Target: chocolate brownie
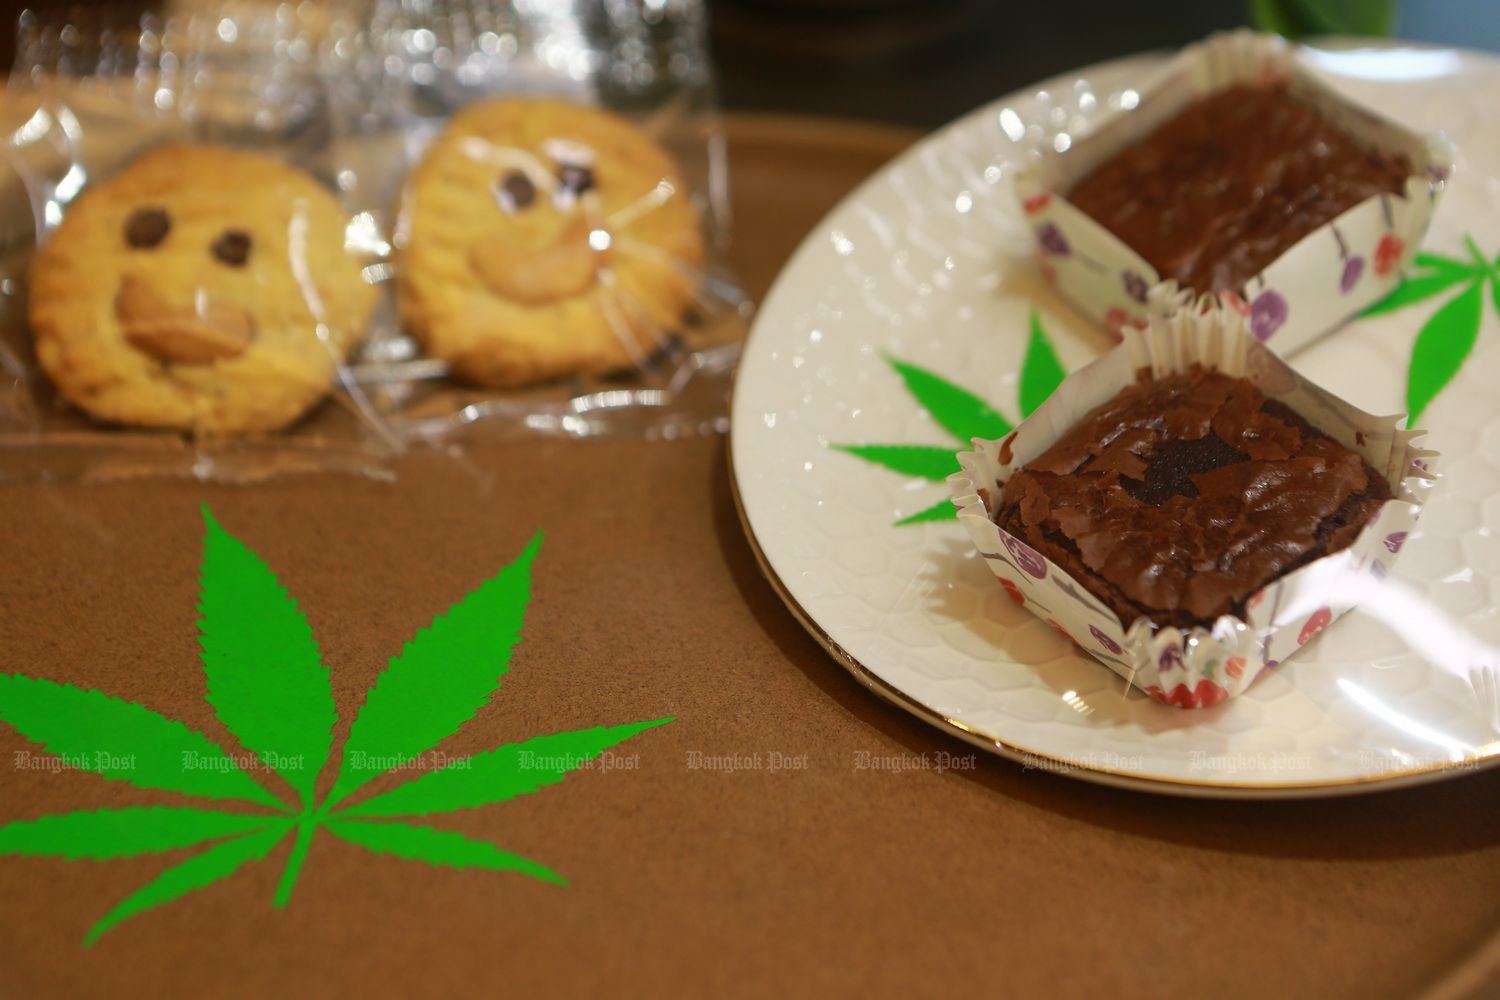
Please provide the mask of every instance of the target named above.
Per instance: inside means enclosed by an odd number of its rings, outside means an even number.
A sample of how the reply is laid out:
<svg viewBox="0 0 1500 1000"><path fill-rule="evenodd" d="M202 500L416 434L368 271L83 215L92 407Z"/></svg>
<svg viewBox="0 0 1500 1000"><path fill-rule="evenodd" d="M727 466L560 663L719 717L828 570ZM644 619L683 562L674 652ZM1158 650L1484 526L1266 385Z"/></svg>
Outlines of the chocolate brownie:
<svg viewBox="0 0 1500 1000"><path fill-rule="evenodd" d="M1144 257L1161 275L1200 292L1243 289L1243 285L1303 237L1373 195L1401 193L1413 169L1405 157L1368 150L1279 85L1237 84L1200 100L1094 170L1073 188L1069 200Z"/></svg>
<svg viewBox="0 0 1500 1000"><path fill-rule="evenodd" d="M1181 628L1210 624L1220 615L1244 616L1246 599L1267 583L1308 562L1347 547L1392 493L1387 481L1354 453L1245 380L1195 366L1191 371L1154 379L1144 370L1136 382L1087 415L1054 444L1003 482L995 523L1046 556L1117 613L1126 627L1142 616Z"/></svg>

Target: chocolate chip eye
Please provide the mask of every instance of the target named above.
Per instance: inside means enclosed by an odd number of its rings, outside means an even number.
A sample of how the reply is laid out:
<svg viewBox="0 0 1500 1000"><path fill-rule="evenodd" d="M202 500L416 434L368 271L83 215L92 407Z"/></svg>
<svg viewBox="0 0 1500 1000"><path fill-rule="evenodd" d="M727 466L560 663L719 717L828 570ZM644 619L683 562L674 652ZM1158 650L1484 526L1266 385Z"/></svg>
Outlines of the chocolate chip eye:
<svg viewBox="0 0 1500 1000"><path fill-rule="evenodd" d="M564 163L559 166L557 177L560 183L564 189L577 196L593 188L595 184L593 173L589 166L571 163Z"/></svg>
<svg viewBox="0 0 1500 1000"><path fill-rule="evenodd" d="M127 218L124 230L124 239L131 248L145 249L154 248L165 239L171 229L171 221L166 211L158 207L139 208Z"/></svg>
<svg viewBox="0 0 1500 1000"><path fill-rule="evenodd" d="M526 209L535 201L536 193L535 185L523 171L513 170L504 176L496 189L496 197L504 211L512 213Z"/></svg>
<svg viewBox="0 0 1500 1000"><path fill-rule="evenodd" d="M241 230L224 230L212 244L211 251L215 258L227 265L236 267L243 266L248 260L252 245L250 236Z"/></svg>

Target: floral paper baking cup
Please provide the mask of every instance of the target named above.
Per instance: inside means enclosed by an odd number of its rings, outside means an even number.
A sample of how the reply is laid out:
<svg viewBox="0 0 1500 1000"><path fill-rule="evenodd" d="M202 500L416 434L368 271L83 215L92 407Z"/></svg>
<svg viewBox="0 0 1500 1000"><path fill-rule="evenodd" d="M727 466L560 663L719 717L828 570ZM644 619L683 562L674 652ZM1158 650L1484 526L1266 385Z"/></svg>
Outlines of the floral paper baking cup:
<svg viewBox="0 0 1500 1000"><path fill-rule="evenodd" d="M1142 256L1066 199L1066 192L1111 156L1130 146L1199 99L1238 83L1285 82L1290 93L1367 148L1406 156L1412 167L1403 195L1369 197L1295 243L1246 284L1243 297L1233 291L1222 293L1226 304L1248 312L1252 334L1283 355L1309 344L1392 291L1417 253L1452 168L1453 148L1443 137L1422 135L1344 99L1299 65L1282 38L1242 31L1215 36L1185 49L1146 84L1083 129L1053 137L1052 150L1016 173L1015 189L1047 276L1074 305L1117 338L1122 327L1142 322L1150 311L1148 291L1163 283L1176 291Z"/></svg>
<svg viewBox="0 0 1500 1000"><path fill-rule="evenodd" d="M1127 328L1122 344L1067 378L1048 400L1002 440L974 440L975 450L958 455L961 470L947 480L961 521L982 556L1011 597L1074 641L1079 647L1158 701L1181 707L1210 707L1244 691L1266 670L1292 655L1387 575L1434 482L1434 453L1414 446L1422 432L1397 429L1402 417L1369 415L1303 379L1250 333L1248 317L1205 298L1169 314L1152 316L1144 330ZM1049 559L995 524L1000 486L1017 470L1039 456L1085 416L1133 383L1143 368L1158 378L1197 366L1247 379L1268 397L1285 405L1315 428L1357 453L1390 483L1394 497L1383 504L1348 547L1307 564L1270 582L1247 599L1245 621L1226 614L1208 628L1160 627L1144 618L1128 623Z"/></svg>

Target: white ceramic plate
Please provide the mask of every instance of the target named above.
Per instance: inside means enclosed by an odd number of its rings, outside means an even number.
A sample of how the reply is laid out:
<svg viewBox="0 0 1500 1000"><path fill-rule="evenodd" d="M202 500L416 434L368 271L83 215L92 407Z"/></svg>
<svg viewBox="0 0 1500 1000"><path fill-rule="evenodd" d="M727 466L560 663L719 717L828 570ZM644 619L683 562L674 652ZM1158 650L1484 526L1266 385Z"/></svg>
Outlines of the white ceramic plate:
<svg viewBox="0 0 1500 1000"><path fill-rule="evenodd" d="M946 486L889 470L830 447L868 444L957 445L905 389L886 358L908 361L969 389L1014 422L1030 310L1035 306L1065 369L1072 371L1111 345L1052 294L1040 275L1008 177L1024 152L1129 95L1159 59L1142 57L1094 67L985 106L913 148L851 195L812 232L783 272L757 317L738 376L732 419L732 461L744 520L767 573L797 616L858 679L926 720L1034 767L1177 794L1282 796L1329 794L1455 776L1500 761L1500 694L1482 671L1500 640L1500 490L1500 278L1482 273L1401 310L1359 320L1290 359L1307 376L1370 412L1404 412L1408 367L1420 329L1478 280L1485 284L1449 310L1449 320L1482 296L1482 317L1472 354L1422 418L1445 477L1398 562L1396 608L1351 613L1237 699L1211 709L1180 710L1153 703L1008 599L953 520L896 526L893 522L945 500ZM1443 130L1458 146L1456 170L1425 247L1454 259L1471 260L1470 240L1492 262L1500 253L1500 130L1493 125L1493 95L1500 92L1500 58L1442 49L1328 47L1299 55L1337 89L1421 130Z"/></svg>

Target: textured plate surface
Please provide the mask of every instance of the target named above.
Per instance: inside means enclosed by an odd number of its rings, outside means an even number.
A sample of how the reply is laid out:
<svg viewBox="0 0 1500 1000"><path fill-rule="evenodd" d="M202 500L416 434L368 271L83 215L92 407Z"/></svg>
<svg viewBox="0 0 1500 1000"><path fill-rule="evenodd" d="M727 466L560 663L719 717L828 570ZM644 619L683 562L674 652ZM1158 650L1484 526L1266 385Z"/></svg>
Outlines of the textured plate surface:
<svg viewBox="0 0 1500 1000"><path fill-rule="evenodd" d="M1036 767L1167 792L1204 795L1326 794L1460 775L1500 760L1500 695L1494 673L1500 634L1500 401L1490 384L1500 367L1500 282L1493 262L1450 290L1383 315L1361 318L1290 359L1299 371L1369 412L1404 412L1413 347L1426 326L1462 329L1474 300L1482 296L1477 336L1468 360L1424 412L1429 446L1441 451L1444 477L1381 600L1345 617L1238 699L1211 709L1182 711L1152 703L1007 597L952 519L896 527L895 523L944 499L944 485L891 471L829 446L837 444L952 445L952 439L909 394L886 358L909 362L966 388L1015 422L1019 374L1035 305L1064 368L1071 372L1111 345L1055 297L1042 279L1009 180L1023 155L1132 95L1159 59L1145 56L1095 67L985 106L918 145L860 188L815 229L784 270L756 320L738 376L732 420L732 459L744 520L767 570L796 614L845 665L876 691L935 724ZM1500 59L1454 50L1328 48L1298 56L1340 91L1420 130L1443 130L1458 146L1456 170L1425 247L1457 261L1500 256L1500 131L1493 127L1491 96L1500 90Z"/></svg>

